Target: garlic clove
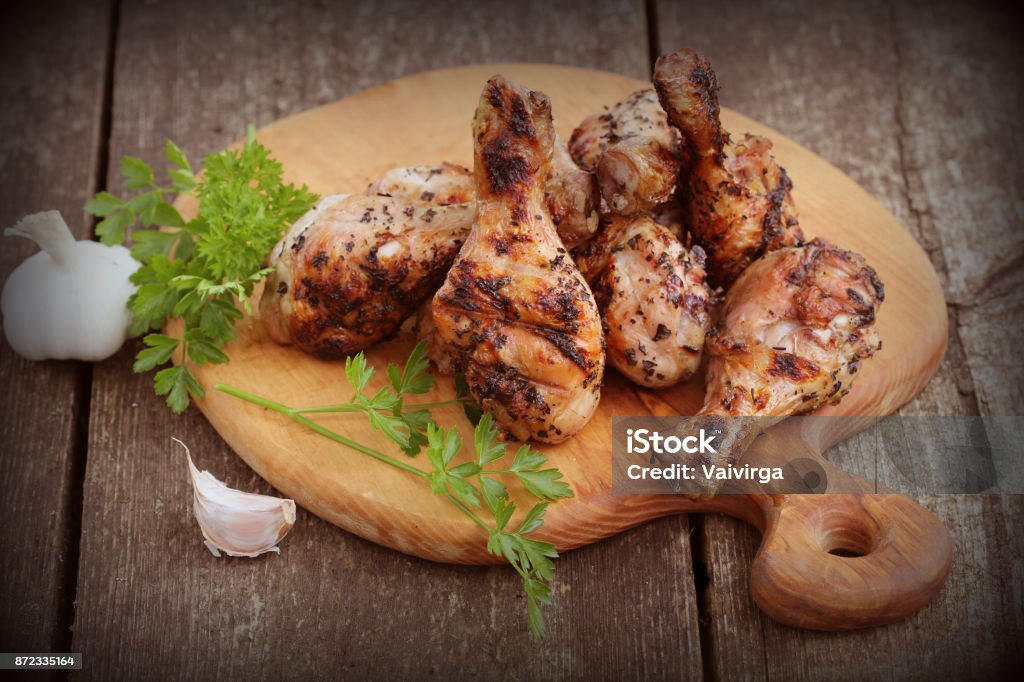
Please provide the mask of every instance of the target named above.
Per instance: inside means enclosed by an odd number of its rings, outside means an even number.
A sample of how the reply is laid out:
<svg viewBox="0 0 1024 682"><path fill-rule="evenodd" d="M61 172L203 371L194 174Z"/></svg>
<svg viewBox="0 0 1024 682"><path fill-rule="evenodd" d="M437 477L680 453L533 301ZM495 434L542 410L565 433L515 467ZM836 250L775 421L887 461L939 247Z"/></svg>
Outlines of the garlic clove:
<svg viewBox="0 0 1024 682"><path fill-rule="evenodd" d="M223 552L230 556L241 557L255 557L267 552L279 552L278 544L295 524L296 506L293 500L245 492L230 488L207 471L201 471L194 465L188 447L177 438L172 438L186 450L194 494L194 512L204 537L207 548L218 558Z"/></svg>

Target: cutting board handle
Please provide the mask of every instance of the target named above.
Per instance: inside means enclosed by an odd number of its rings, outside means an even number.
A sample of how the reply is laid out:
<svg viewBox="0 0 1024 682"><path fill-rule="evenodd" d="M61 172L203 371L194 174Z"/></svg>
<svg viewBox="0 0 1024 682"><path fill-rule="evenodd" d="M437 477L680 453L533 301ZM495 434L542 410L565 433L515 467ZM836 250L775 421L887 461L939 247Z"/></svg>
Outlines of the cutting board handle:
<svg viewBox="0 0 1024 682"><path fill-rule="evenodd" d="M941 588L950 567L952 546L948 531L934 515L910 499L894 494L769 495L761 498L764 538L751 569L751 592L758 606L775 620L790 626L822 630L847 630L879 625L905 618L924 606Z"/></svg>

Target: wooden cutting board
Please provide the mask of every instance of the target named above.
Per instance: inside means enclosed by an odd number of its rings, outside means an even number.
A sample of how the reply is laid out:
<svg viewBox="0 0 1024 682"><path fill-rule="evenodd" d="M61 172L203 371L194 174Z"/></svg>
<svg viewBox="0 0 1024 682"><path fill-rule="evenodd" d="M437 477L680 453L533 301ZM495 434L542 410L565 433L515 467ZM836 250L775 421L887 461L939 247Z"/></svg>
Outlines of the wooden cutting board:
<svg viewBox="0 0 1024 682"><path fill-rule="evenodd" d="M699 381L661 392L641 391L610 371L597 415L582 433L565 444L543 448L572 485L576 497L551 506L539 535L563 550L585 545L661 515L690 511L721 511L746 519L765 533L753 570L752 590L760 606L777 619L793 625L830 629L861 627L901 618L920 607L942 586L952 551L947 532L932 514L903 497L875 495L723 495L698 503L676 495L627 496L611 494L611 416L693 412L699 407L703 394ZM377 543L434 560L458 563L489 563L484 533L445 500L435 497L424 481L320 437L281 416L211 389L220 382L297 407L343 402L350 397L340 362L325 362L268 341L258 320L248 318L238 323L239 338L227 348L231 363L194 368L208 393L198 406L234 450L267 481L318 516ZM471 120L480 91L488 77L499 72L551 97L557 127L564 138L586 116L649 84L613 74L569 67L518 64L474 66L430 72L390 82L357 95L268 125L257 134L285 166L287 178L322 194L358 192L390 167L451 161L472 166ZM892 215L840 171L780 134L737 113L723 109L724 128L738 135L746 131L769 136L775 142L775 154L795 182L794 194L804 231L863 254L884 280L887 295L877 321L885 349L864 366L853 391L842 403L821 413L885 416L907 401L929 381L943 356L947 334L946 310L937 278L923 250ZM333 415L319 421L356 440L401 455L358 415ZM813 458L851 434L821 427L803 437ZM382 369L388 361L403 362L411 343L389 342L368 352L369 361ZM438 423L459 426L465 442L472 443L471 429L459 406L435 410ZM442 377L424 402L449 399L455 394L451 379ZM513 497L523 499L521 490L510 484ZM180 207L186 215L195 207L185 202ZM428 470L424 456L412 462Z"/></svg>

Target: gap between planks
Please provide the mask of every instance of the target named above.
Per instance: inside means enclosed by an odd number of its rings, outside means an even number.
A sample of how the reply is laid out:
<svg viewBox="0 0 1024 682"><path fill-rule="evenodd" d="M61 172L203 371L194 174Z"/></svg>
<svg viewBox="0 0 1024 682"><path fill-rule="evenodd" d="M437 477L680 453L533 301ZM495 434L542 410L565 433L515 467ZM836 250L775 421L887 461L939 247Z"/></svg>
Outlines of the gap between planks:
<svg viewBox="0 0 1024 682"><path fill-rule="evenodd" d="M93 363L82 363L76 377L74 405L75 409L71 455L70 486L67 492L65 554L66 559L61 584L60 608L57 619L58 626L54 651L73 651L75 612L78 588L78 578L84 503L84 484L87 468L93 375ZM112 0L108 6L108 39L104 51L102 98L96 154L95 177L92 190L94 194L106 189L106 180L110 164L110 136L112 124L114 67L119 24L120 0ZM97 218L89 218L89 233L91 239L96 240L95 229Z"/></svg>
<svg viewBox="0 0 1024 682"><path fill-rule="evenodd" d="M701 669L704 681L716 679L711 648L713 639L710 629L712 610L708 592L710 577L706 560L706 539L704 514L690 514L690 548L694 590L696 595L697 623L700 648ZM648 53L648 76L652 74L657 61L661 54L660 35L658 25L657 0L645 0L644 5L647 35Z"/></svg>

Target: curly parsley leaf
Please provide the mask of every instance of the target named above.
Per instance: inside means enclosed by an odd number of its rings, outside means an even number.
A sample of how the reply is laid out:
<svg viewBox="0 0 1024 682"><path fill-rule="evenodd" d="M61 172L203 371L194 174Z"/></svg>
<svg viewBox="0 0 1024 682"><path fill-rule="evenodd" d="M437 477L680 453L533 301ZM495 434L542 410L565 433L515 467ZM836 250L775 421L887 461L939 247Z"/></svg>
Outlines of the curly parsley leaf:
<svg viewBox="0 0 1024 682"><path fill-rule="evenodd" d="M123 243L132 228L162 227L155 230L133 230L132 256L143 264L131 277L138 288L127 304L133 316L132 333L138 334L163 328L169 318L181 318L184 323L183 336L175 340L182 349L183 364L179 368L166 368L155 376L155 389L177 413L186 409L190 397L202 397L202 388L188 364L221 363L229 360L223 346L234 337L233 323L241 317L238 304L247 310L254 287L270 271L262 267L263 260L288 226L311 207L318 197L306 188L283 182L283 168L257 140L251 125L243 148L206 156L199 179L181 148L167 139L162 152L169 164L170 186L159 185L152 167L137 157L124 156L120 169L129 198L120 198L109 192L100 192L84 204L87 212L102 219L95 231L105 245ZM150 334L145 341L148 347L140 352L135 364L136 372L147 372L169 361L174 352L166 335ZM187 223L171 203L176 195L190 192L199 198L198 216Z"/></svg>

